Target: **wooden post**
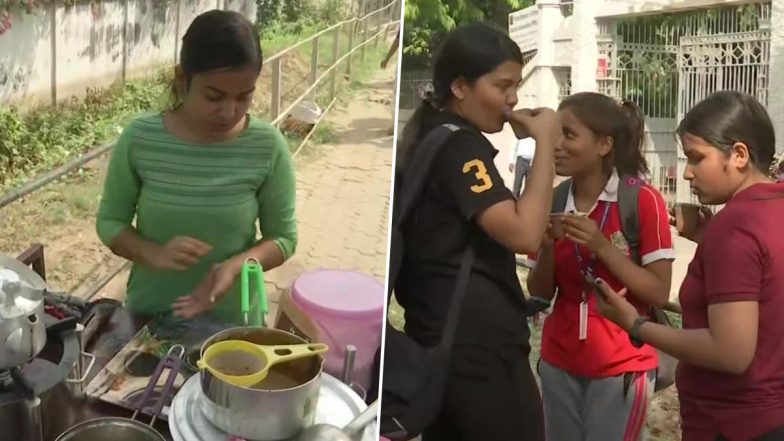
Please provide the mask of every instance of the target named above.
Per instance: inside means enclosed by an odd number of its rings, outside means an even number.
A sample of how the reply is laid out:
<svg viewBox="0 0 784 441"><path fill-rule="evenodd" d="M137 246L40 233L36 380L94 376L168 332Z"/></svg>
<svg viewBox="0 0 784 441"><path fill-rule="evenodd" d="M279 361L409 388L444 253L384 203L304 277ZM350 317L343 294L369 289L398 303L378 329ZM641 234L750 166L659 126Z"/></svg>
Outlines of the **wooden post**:
<svg viewBox="0 0 784 441"><path fill-rule="evenodd" d="M51 97L51 103L53 106L57 104L57 41L56 37L57 35L57 14L59 3L60 2L50 2L51 19L50 24L51 63L50 77Z"/></svg>
<svg viewBox="0 0 784 441"><path fill-rule="evenodd" d="M273 120L279 116L281 103L281 90L282 62L282 58L277 58L273 61L272 70L271 101L271 119Z"/></svg>
<svg viewBox="0 0 784 441"><path fill-rule="evenodd" d="M333 54L331 66L335 66L337 62L339 55L339 43L340 31L342 26L337 26L334 31ZM330 102L335 98L336 94L336 84L337 76L339 69L335 68L332 71L330 89Z"/></svg>
<svg viewBox="0 0 784 441"><path fill-rule="evenodd" d="M367 20L363 20L362 26L363 32L362 37L362 41L363 43L367 41L368 24L368 20L366 19ZM367 45L363 45L361 48L361 54L360 58L363 62L365 59L366 49Z"/></svg>
<svg viewBox="0 0 784 441"><path fill-rule="evenodd" d="M312 86L316 82L318 70L320 44L320 36L317 35L312 41L311 67L309 78L309 82Z"/></svg>
<svg viewBox="0 0 784 441"><path fill-rule="evenodd" d="M318 72L320 44L320 36L316 35L312 41L311 66L309 76L309 84L311 85L315 84L318 76ZM314 89L310 96L311 100L315 103L318 97L318 90Z"/></svg>
<svg viewBox="0 0 784 441"><path fill-rule="evenodd" d="M176 3L175 31L175 39L174 62L175 65L179 63L179 57L180 31L181 0L177 0ZM126 16L126 22L127 20L127 15ZM127 9L125 13L127 14Z"/></svg>
<svg viewBox="0 0 784 441"><path fill-rule="evenodd" d="M348 56L346 62L346 75L350 76L351 72L352 62L352 57L350 54L354 46L355 33L357 34L359 23L359 21L354 21L351 27L351 30L349 34ZM364 8L365 0L359 0L359 9L361 12Z"/></svg>
<svg viewBox="0 0 784 441"><path fill-rule="evenodd" d="M129 0L123 0L123 18L122 41L122 64L121 81L123 85L127 83L128 57L128 36L129 32L128 30L129 26L128 19L129 15L128 10L129 6L128 5ZM177 62L175 59L175 63Z"/></svg>

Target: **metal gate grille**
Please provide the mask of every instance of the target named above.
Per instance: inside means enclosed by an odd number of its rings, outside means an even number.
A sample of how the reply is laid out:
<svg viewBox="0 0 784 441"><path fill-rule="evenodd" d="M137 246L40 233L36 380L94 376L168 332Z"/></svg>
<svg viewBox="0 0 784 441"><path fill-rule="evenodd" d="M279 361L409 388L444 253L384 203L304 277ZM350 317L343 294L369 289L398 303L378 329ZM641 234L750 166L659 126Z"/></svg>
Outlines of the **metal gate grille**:
<svg viewBox="0 0 784 441"><path fill-rule="evenodd" d="M660 189L670 205L678 201L691 201L691 196L688 185L682 178L684 159L674 134L677 123L689 108L715 91L729 89L743 91L755 95L763 104L767 103L771 3L767 1L738 6L706 9L668 15L644 17L618 21L603 21L599 23L597 84L599 91L619 99L629 99L636 102L646 116L647 140L644 149L651 171L650 181Z"/></svg>
<svg viewBox="0 0 784 441"><path fill-rule="evenodd" d="M678 67L680 78L679 109L679 121L689 109L714 92L724 90L733 90L746 93L756 97L766 107L768 102L770 42L770 30L765 28L755 31L718 35L686 37L681 41L678 59ZM688 184L682 177L687 162L682 150L678 148L678 170L677 201L682 202L696 202L696 198L690 191Z"/></svg>

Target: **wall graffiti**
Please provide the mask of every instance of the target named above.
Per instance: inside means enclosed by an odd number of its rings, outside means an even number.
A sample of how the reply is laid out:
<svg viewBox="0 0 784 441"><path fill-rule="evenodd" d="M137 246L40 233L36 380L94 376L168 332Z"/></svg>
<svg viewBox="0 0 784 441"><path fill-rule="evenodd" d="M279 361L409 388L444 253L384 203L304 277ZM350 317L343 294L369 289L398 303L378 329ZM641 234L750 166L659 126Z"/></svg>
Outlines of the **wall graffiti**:
<svg viewBox="0 0 784 441"><path fill-rule="evenodd" d="M0 98L4 104L18 104L46 102L52 98L63 99L74 93L79 94L84 87L100 87L121 78L131 77L153 66L171 62L175 48L176 28L182 32L195 15L215 7L215 0L128 0L124 2L117 0L99 0L86 4L68 4L56 6L58 19L52 30L51 16L40 15L25 16L25 26L14 27L13 43L8 39L0 41ZM256 5L253 1L235 0L226 3L227 8L242 10L242 3ZM51 47L51 31L59 36L55 46ZM48 28L50 32L40 33L41 28ZM54 83L57 90L56 95L51 89ZM25 41L22 48L17 41ZM121 71L126 68L125 76Z"/></svg>
<svg viewBox="0 0 784 441"><path fill-rule="evenodd" d="M160 48L162 42L165 37L165 33L168 27L167 19L169 10L167 2L164 0L152 0L153 10L152 24L150 37L153 44L156 48Z"/></svg>
<svg viewBox="0 0 784 441"><path fill-rule="evenodd" d="M6 92L16 93L24 89L27 83L30 73L29 68L16 66L12 67L0 64L0 88Z"/></svg>

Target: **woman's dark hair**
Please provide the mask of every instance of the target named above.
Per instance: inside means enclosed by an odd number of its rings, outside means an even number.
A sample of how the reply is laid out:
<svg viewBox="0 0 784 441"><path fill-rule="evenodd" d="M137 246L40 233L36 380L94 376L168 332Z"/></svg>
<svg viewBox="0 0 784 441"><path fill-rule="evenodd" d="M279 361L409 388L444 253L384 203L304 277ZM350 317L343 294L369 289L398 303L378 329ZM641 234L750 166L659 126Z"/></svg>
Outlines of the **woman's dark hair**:
<svg viewBox="0 0 784 441"><path fill-rule="evenodd" d="M609 137L613 140L611 156L612 164L619 174L640 177L648 174L649 170L642 148L645 131L644 117L640 109L633 101L627 100L619 102L605 95L591 92L583 92L569 96L560 103L559 110L567 109L590 130L598 137Z"/></svg>
<svg viewBox="0 0 784 441"><path fill-rule="evenodd" d="M689 110L679 125L676 132L681 139L688 134L701 138L727 155L735 143L741 142L748 147L752 165L764 174L769 172L775 156L775 132L769 116L765 108L752 96L734 91L721 91L713 94Z"/></svg>
<svg viewBox="0 0 784 441"><path fill-rule="evenodd" d="M190 87L191 81L194 75L218 69L231 68L239 68L249 66L260 72L263 60L259 37L252 23L243 15L234 11L212 10L197 16L189 26L182 39L182 46L180 52L180 67L186 79L186 87ZM180 99L175 88L173 88L173 100L178 103Z"/></svg>
<svg viewBox="0 0 784 441"><path fill-rule="evenodd" d="M482 76L491 72L505 62L510 61L522 64L522 55L518 45L504 32L484 23L473 23L456 28L447 35L435 57L433 68L433 89L424 99L404 128L398 147L397 164L403 168L407 158L422 135L421 131L423 121L433 114L443 109L452 97L451 84L460 77L470 84Z"/></svg>

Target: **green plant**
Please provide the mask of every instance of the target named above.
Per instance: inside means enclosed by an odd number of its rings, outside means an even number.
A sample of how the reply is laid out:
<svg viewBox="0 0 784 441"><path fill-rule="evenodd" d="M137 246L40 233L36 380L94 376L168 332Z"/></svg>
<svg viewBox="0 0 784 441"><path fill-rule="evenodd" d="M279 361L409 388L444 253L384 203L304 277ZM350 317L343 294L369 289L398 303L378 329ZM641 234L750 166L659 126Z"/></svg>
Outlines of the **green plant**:
<svg viewBox="0 0 784 441"><path fill-rule="evenodd" d="M405 4L405 31L403 41L403 69L422 69L430 66L430 56L448 31L458 25L481 21L493 23L501 28L506 29L509 12L524 8L533 4L534 0L407 0Z"/></svg>
<svg viewBox="0 0 784 441"><path fill-rule="evenodd" d="M0 109L0 133L4 133L0 140L0 187L10 186L31 175L63 163L69 159L99 144L116 137L123 123L134 114L160 107L166 89L164 79L160 77L152 80L132 81L121 87L102 90L89 90L83 100L73 99L57 106L39 109L23 114L13 107Z"/></svg>

